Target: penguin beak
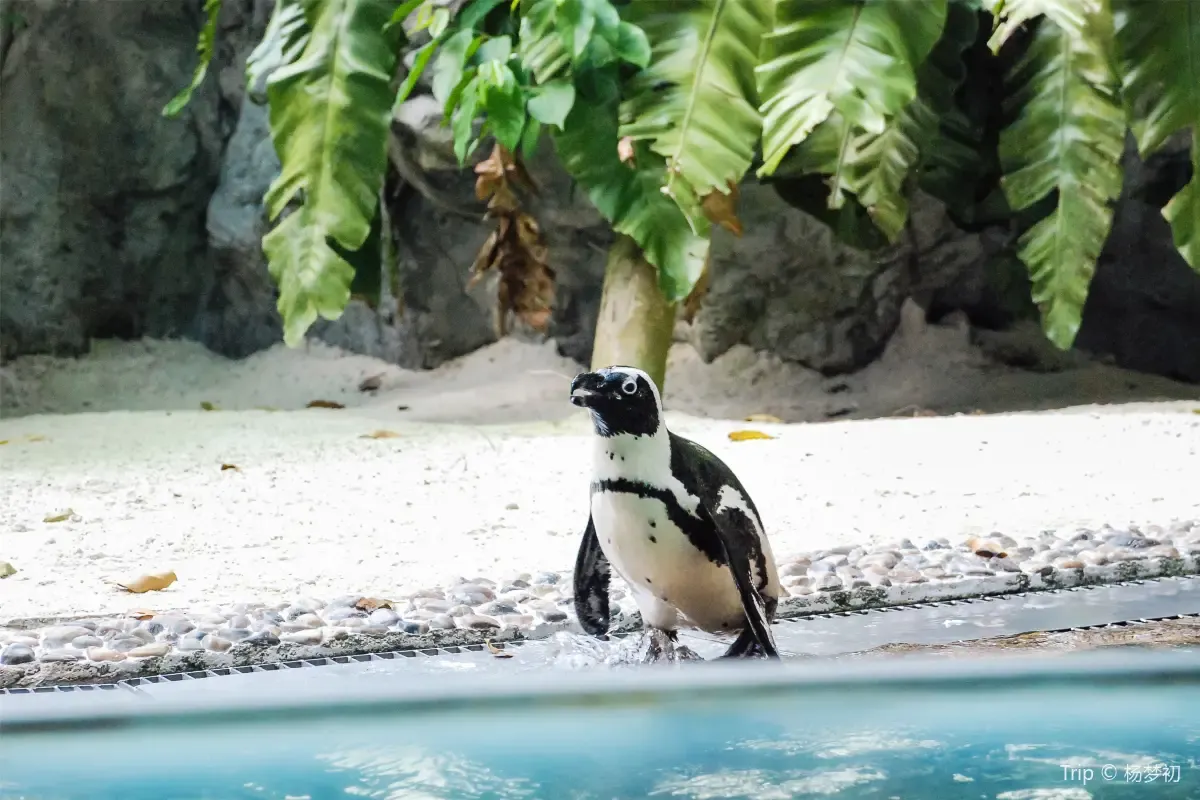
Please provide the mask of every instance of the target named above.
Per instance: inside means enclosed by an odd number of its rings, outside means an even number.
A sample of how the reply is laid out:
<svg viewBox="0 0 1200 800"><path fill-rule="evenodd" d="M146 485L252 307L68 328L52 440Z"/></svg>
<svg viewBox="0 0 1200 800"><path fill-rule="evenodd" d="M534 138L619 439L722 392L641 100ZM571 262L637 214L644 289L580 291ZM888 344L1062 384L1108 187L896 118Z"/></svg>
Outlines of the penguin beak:
<svg viewBox="0 0 1200 800"><path fill-rule="evenodd" d="M573 405L583 408L591 408L595 399L599 396L603 381L603 377L593 372L580 373L572 382L570 400Z"/></svg>

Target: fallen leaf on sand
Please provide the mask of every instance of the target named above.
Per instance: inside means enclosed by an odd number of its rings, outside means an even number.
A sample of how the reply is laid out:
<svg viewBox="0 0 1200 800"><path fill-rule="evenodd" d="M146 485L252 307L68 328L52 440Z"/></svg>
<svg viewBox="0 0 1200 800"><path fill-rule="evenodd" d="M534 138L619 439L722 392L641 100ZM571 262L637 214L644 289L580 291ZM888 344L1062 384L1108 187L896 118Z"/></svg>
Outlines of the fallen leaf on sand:
<svg viewBox="0 0 1200 800"><path fill-rule="evenodd" d="M1192 410L1192 413L1200 415L1200 408L1197 408Z"/></svg>
<svg viewBox="0 0 1200 800"><path fill-rule="evenodd" d="M489 641L484 641L489 651L495 658L513 658L512 654L502 649L495 646Z"/></svg>
<svg viewBox="0 0 1200 800"><path fill-rule="evenodd" d="M0 440L0 446L5 445L9 444L9 440Z"/></svg>
<svg viewBox="0 0 1200 800"><path fill-rule="evenodd" d="M752 430L739 430L728 433L728 438L732 441L742 441L762 439L774 439L775 437L760 431Z"/></svg>
<svg viewBox="0 0 1200 800"><path fill-rule="evenodd" d="M213 403L209 401L202 401L200 404L201 409L207 411L213 411L218 410L218 407Z"/></svg>
<svg viewBox="0 0 1200 800"><path fill-rule="evenodd" d="M18 571L8 562L0 561L0 580L16 573Z"/></svg>
<svg viewBox="0 0 1200 800"><path fill-rule="evenodd" d="M26 438L27 441L32 442L39 442L46 441L46 437L42 435L28 435Z"/></svg>
<svg viewBox="0 0 1200 800"><path fill-rule="evenodd" d="M76 514L73 510L69 508L59 513L46 516L43 521L46 523L56 523L68 520Z"/></svg>
<svg viewBox="0 0 1200 800"><path fill-rule="evenodd" d="M127 583L116 583L117 586L131 593L142 593L163 590L175 582L177 578L173 570L168 572L150 575L143 575Z"/></svg>
<svg viewBox="0 0 1200 800"><path fill-rule="evenodd" d="M313 400L307 404L306 408L344 409L344 405L333 401L321 400Z"/></svg>
<svg viewBox="0 0 1200 800"><path fill-rule="evenodd" d="M362 392L374 391L379 389L382 383L383 373L380 373L363 379L358 386L358 390Z"/></svg>
<svg viewBox="0 0 1200 800"><path fill-rule="evenodd" d="M982 558L1006 558L1007 554L999 544L991 540L978 537L972 537L967 540L967 545L970 550L978 556Z"/></svg>
<svg viewBox="0 0 1200 800"><path fill-rule="evenodd" d="M358 438L379 439L384 439L401 438L400 434L391 430L381 429L367 434L363 434Z"/></svg>
<svg viewBox="0 0 1200 800"><path fill-rule="evenodd" d="M359 610L370 612L382 608L386 608L391 609L393 606L391 602L385 599L363 597L356 602L354 607Z"/></svg>
<svg viewBox="0 0 1200 800"><path fill-rule="evenodd" d="M223 463L221 466L221 471L231 470L240 471L240 468L236 465L228 463Z"/></svg>
<svg viewBox="0 0 1200 800"><path fill-rule="evenodd" d="M150 610L140 609L136 609L129 612L128 616L138 621L143 621L154 618L156 612Z"/></svg>
<svg viewBox="0 0 1200 800"><path fill-rule="evenodd" d="M783 423L783 420L771 414L759 413L747 415L744 421L751 422L777 424Z"/></svg>
<svg viewBox="0 0 1200 800"><path fill-rule="evenodd" d="M410 409L410 406L404 405L400 405L396 407L398 411L406 411Z"/></svg>

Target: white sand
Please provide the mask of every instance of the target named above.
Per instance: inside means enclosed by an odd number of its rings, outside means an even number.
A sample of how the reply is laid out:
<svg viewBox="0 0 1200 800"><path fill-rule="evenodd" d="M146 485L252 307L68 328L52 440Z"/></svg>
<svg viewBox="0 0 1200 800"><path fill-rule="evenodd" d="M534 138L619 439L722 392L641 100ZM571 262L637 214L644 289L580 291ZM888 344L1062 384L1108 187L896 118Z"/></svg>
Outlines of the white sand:
<svg viewBox="0 0 1200 800"><path fill-rule="evenodd" d="M20 359L2 370L7 417L0 428L0 558L20 570L0 583L0 625L7 619L109 613L136 608L197 608L232 602L355 593L389 596L456 578L570 569L586 517L589 433L586 419L566 402L566 382L579 368L545 346L507 340L431 373L414 373L317 345L297 352L282 347L233 363L183 341L109 344L82 360ZM1117 396L1128 374L1103 367L1038 377L985 364L964 348L916 359L902 339L880 365L845 379L847 390L829 394L829 380L737 349L713 365L701 365L687 346L675 349L667 385L671 427L711 447L737 471L762 509L778 557L840 543L873 544L901 538L960 537L997 530L1016 536L1056 527L1141 524L1200 518L1200 418L1195 401L1072 409L1068 412L762 425L684 416L682 411L733 418L755 410L819 420L833 403L854 402L861 413L886 413L908 404L985 409L998 393L1016 407L1095 400L1104 376ZM168 591L145 595L122 594L108 582L168 568L180 578ZM733 443L725 434L746 426L772 432L776 440ZM382 389L369 394L356 390L361 378L382 373ZM346 410L303 409L316 399L344 402ZM79 521L43 522L46 516L70 508ZM400 439L359 438L377 429L396 431ZM1195 387L1172 386L1165 394L1186 397Z"/></svg>

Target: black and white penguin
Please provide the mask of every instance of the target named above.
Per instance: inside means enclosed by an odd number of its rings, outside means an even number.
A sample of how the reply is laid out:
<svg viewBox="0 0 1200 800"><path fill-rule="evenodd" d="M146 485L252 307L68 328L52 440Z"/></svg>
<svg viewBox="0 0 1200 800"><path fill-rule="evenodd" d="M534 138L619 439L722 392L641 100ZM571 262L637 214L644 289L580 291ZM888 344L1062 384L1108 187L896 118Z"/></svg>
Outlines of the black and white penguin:
<svg viewBox="0 0 1200 800"><path fill-rule="evenodd" d="M712 633L740 632L723 657L761 656L779 658L770 627L781 592L777 569L757 508L731 469L709 450L666 429L660 393L653 380L643 371L622 365L579 374L571 384L570 402L590 411L595 431L590 515L574 569L575 608L582 627L591 635L604 636L610 624L609 595L610 568L627 581L651 640L649 660L675 653L676 630L681 622ZM695 657L688 649L678 648L679 654Z"/></svg>

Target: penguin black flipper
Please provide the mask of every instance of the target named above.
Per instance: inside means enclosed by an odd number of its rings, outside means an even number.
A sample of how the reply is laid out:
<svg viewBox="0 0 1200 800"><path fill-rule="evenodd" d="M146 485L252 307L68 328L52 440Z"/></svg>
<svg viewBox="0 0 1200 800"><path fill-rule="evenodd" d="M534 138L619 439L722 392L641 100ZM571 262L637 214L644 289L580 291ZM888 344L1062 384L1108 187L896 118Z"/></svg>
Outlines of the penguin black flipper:
<svg viewBox="0 0 1200 800"><path fill-rule="evenodd" d="M609 562L601 547L590 513L587 526L578 552L573 574L574 592L574 605L578 621L585 631L593 636L602 637L607 633L610 623L609 587L611 570Z"/></svg>
<svg viewBox="0 0 1200 800"><path fill-rule="evenodd" d="M704 513L712 522L717 541L709 544L719 550L719 555L729 567L745 611L747 626L725 655L730 656L744 655L756 650L769 658L779 658L770 625L778 600L762 596L766 578L766 564L758 531L762 520L751 519L750 514L758 516L757 508L736 476L719 458L703 446L670 432L671 470L699 500ZM733 489L737 498L746 505L726 505L722 502L723 488ZM758 575L763 586L755 586L752 575Z"/></svg>

